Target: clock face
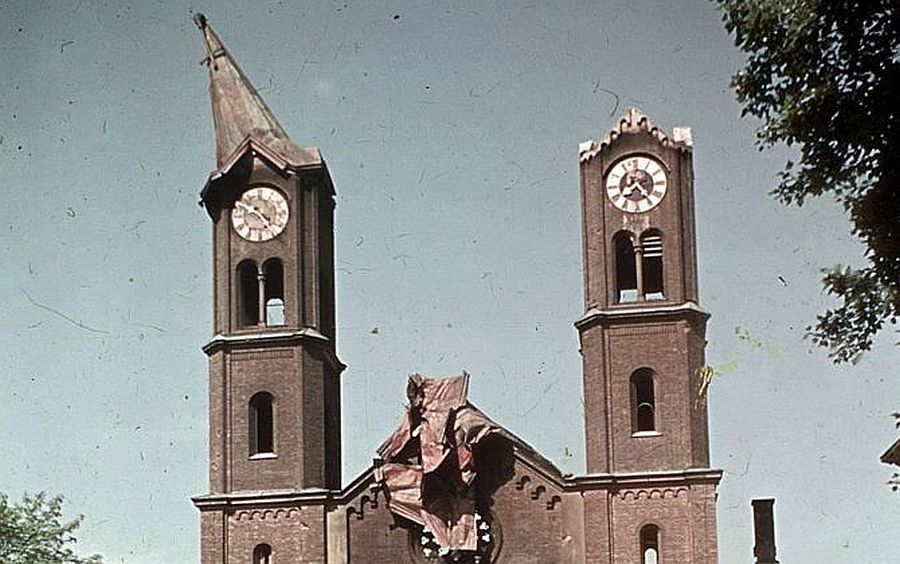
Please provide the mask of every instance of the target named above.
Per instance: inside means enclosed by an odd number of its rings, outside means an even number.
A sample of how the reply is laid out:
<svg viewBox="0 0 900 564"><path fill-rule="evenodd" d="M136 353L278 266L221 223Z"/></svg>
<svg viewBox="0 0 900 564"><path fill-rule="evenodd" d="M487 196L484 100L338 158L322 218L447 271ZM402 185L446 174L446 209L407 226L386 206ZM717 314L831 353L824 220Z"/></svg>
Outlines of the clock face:
<svg viewBox="0 0 900 564"><path fill-rule="evenodd" d="M288 221L289 211L287 202L282 194L276 190L268 187L257 187L247 190L235 203L231 214L232 224L236 232L246 240L255 242L271 240L283 231Z"/></svg>
<svg viewBox="0 0 900 564"><path fill-rule="evenodd" d="M667 187L667 179L665 171L660 163L654 159L644 156L631 156L618 161L612 168L608 174L606 182L606 189L608 197L615 207L628 213L639 213L646 212L658 205L665 195Z"/></svg>

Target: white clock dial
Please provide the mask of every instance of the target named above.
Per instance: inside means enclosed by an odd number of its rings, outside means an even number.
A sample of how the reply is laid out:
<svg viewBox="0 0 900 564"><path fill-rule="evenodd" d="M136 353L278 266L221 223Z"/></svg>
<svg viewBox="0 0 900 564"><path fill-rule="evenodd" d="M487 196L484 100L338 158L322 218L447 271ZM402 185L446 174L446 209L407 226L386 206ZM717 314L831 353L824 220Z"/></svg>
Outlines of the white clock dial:
<svg viewBox="0 0 900 564"><path fill-rule="evenodd" d="M273 188L265 187L257 187L247 190L235 203L231 214L232 224L236 232L246 240L256 242L271 240L283 231L289 218L289 210L287 202L282 194Z"/></svg>
<svg viewBox="0 0 900 564"><path fill-rule="evenodd" d="M611 169L607 176L606 183L607 196L615 207L623 211L631 213L641 213L649 211L658 205L665 195L667 187L667 177L664 169L660 163L654 159L644 156L629 156L617 162Z"/></svg>

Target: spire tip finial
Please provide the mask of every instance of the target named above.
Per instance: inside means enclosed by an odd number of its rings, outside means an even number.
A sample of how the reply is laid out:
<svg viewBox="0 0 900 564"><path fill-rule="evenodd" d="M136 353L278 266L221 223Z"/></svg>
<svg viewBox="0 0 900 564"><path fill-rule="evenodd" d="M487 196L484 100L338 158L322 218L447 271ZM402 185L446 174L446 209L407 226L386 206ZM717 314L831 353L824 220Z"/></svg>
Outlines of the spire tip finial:
<svg viewBox="0 0 900 564"><path fill-rule="evenodd" d="M207 20L206 16L202 13L198 13L193 14L192 18L195 24L199 29L203 30L207 25Z"/></svg>

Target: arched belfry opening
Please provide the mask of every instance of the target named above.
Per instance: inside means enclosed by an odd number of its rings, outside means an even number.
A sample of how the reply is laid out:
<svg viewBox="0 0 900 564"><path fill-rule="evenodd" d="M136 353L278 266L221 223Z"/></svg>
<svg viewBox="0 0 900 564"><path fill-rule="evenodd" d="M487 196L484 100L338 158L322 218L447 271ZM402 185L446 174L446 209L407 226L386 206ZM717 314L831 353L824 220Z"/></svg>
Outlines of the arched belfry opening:
<svg viewBox="0 0 900 564"><path fill-rule="evenodd" d="M641 235L642 285L645 300L659 300L664 299L663 245L662 233L656 229L649 229Z"/></svg>
<svg viewBox="0 0 900 564"><path fill-rule="evenodd" d="M265 261L260 268L255 261L247 259L239 263L237 270L237 322L239 327L268 326L280 326L285 324L285 296L284 269L282 261L277 258L272 258Z"/></svg>
<svg viewBox="0 0 900 564"><path fill-rule="evenodd" d="M613 238L613 244L615 260L615 277L616 299L618 303L632 302L638 300L638 280L635 257L635 250L631 233L624 231L619 231Z"/></svg>
<svg viewBox="0 0 900 564"><path fill-rule="evenodd" d="M265 325L270 326L275 326L284 325L285 321L284 278L284 271L282 261L276 258L268 259L263 265Z"/></svg>
<svg viewBox="0 0 900 564"><path fill-rule="evenodd" d="M238 316L238 325L244 327L257 325L260 319L259 314L259 277L258 268L255 262L251 260L245 260L239 263L237 270L238 300L237 306Z"/></svg>
<svg viewBox="0 0 900 564"><path fill-rule="evenodd" d="M632 428L634 433L656 431L656 410L655 391L654 372L648 368L641 368L633 373L631 377Z"/></svg>
<svg viewBox="0 0 900 564"><path fill-rule="evenodd" d="M626 231L618 231L613 238L613 244L616 298L617 304L647 300L664 300L663 237L659 229L649 229L640 236L636 246L634 236Z"/></svg>

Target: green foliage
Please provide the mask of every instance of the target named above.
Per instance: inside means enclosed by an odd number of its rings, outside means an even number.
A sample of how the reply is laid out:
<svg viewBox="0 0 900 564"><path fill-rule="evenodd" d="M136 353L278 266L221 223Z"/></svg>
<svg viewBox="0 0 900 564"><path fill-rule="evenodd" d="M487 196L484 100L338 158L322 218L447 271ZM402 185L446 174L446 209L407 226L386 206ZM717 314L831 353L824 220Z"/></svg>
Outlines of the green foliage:
<svg viewBox="0 0 900 564"><path fill-rule="evenodd" d="M62 517L63 496L47 497L43 492L32 496L24 495L20 503L10 505L6 494L0 494L0 564L102 564L102 558L98 555L83 558L76 555L69 545L75 542L74 532L79 526L82 520L80 516L66 523Z"/></svg>
<svg viewBox="0 0 900 564"><path fill-rule="evenodd" d="M850 361L871 347L873 338L886 322L895 323L900 315L900 4L895 0L715 0L722 10L726 29L734 36L736 45L749 55L745 66L733 77L732 85L745 114L763 121L757 132L760 149L781 143L798 148L799 159L786 163L773 194L784 204L802 205L807 198L829 193L843 205L851 220L853 232L866 245L868 263L860 268L836 267L824 270L823 287L842 301L841 305L818 316L809 333L814 342L829 349L834 362Z"/></svg>

